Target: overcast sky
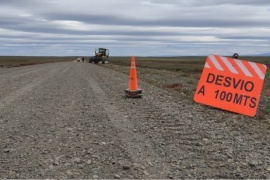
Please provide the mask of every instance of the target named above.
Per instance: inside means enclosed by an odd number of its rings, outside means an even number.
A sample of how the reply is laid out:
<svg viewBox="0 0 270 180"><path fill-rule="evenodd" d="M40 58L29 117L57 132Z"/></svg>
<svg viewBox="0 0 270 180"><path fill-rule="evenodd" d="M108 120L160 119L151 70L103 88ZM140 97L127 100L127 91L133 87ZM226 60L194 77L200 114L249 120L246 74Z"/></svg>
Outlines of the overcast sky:
<svg viewBox="0 0 270 180"><path fill-rule="evenodd" d="M206 55L210 54L231 55L236 51L241 55L260 54L270 52L270 0L0 0L0 55L12 55L71 56L91 56L95 48L102 47L109 48L111 56L165 56Z"/></svg>

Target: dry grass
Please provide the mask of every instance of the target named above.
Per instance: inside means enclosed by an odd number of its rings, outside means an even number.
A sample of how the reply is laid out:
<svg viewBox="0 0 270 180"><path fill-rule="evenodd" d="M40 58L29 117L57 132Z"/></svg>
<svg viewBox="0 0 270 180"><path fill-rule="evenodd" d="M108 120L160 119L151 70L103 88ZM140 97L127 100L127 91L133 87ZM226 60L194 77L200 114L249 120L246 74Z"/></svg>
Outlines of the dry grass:
<svg viewBox="0 0 270 180"><path fill-rule="evenodd" d="M195 79L199 79L200 76L203 69L206 58L207 57L193 56L183 56L181 57L136 57L136 66L138 67L154 69L161 70L166 70L174 72L176 72L180 75L184 77L190 77ZM270 68L270 57L256 57L248 56L244 57L245 56L239 58L241 59L264 64L269 68ZM130 66L130 57L112 57L111 59L111 63L116 65L125 66ZM269 91L270 91L270 73L269 69L268 69L264 83L264 90Z"/></svg>
<svg viewBox="0 0 270 180"><path fill-rule="evenodd" d="M168 70L173 71L192 72L196 72L200 71L203 66L205 58L203 57L137 57L136 60L136 66L139 67L150 68L155 69ZM128 57L112 57L111 59L113 64L115 64L125 66L129 66L130 64L130 58Z"/></svg>
<svg viewBox="0 0 270 180"><path fill-rule="evenodd" d="M75 57L43 57L25 56L1 56L0 59L0 67L14 67L30 65L46 63L61 62L71 61L75 59Z"/></svg>

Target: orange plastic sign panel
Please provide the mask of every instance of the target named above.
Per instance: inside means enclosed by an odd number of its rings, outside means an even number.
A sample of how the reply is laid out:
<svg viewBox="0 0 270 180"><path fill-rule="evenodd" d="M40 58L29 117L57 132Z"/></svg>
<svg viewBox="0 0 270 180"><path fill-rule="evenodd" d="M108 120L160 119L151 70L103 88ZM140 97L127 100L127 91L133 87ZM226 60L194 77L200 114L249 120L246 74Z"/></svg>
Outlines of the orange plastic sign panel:
<svg viewBox="0 0 270 180"><path fill-rule="evenodd" d="M214 55L209 55L206 60L203 71L200 78L194 97L194 101L200 103L222 109L242 114L253 117L256 113L259 103L262 88L267 68L266 65L252 62Z"/></svg>

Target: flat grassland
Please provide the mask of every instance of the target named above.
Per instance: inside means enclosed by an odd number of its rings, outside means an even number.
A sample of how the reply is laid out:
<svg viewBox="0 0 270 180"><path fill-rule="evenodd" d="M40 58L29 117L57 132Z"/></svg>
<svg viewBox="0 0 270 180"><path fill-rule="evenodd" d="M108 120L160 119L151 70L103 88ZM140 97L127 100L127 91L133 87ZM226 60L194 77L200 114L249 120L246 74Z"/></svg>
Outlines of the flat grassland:
<svg viewBox="0 0 270 180"><path fill-rule="evenodd" d="M179 74L180 76L193 78L198 80L202 72L206 58L207 57L197 56L182 56L180 57L136 57L136 67L147 68L151 69L164 70L175 72ZM256 57L248 56L244 57L244 56L239 59L244 60L265 64L269 69L270 67L270 57ZM111 57L112 64L114 64L122 66L130 66L130 57L113 57L112 59ZM270 90L270 71L268 70L265 78L264 85L264 90Z"/></svg>
<svg viewBox="0 0 270 180"><path fill-rule="evenodd" d="M136 57L136 66L139 67L155 69L174 71L188 73L201 73L203 67L206 59L206 57L198 56L183 56L179 57ZM268 67L270 67L270 57L253 57L249 56L251 57L243 57L239 58L242 60L246 60L254 62L256 62L264 64ZM113 64L125 66L130 66L130 57L112 57L111 59Z"/></svg>
<svg viewBox="0 0 270 180"><path fill-rule="evenodd" d="M181 56L177 57L136 57L136 67L152 69L159 70L163 70L170 71L176 73L180 76L193 78L198 80L201 74L206 58L205 56ZM5 68L16 67L30 65L41 64L46 63L63 62L74 61L77 57L67 56L60 57L58 56L39 56L41 57L33 56L0 56L0 67ZM117 57L115 56L110 58L111 62L110 64L119 66L123 66L130 67L130 57L119 56ZM241 56L240 59L256 62L264 64L269 68L270 66L270 57L263 57ZM264 84L264 90L270 90L270 72L268 69L266 76ZM88 62L88 57L86 57L86 62Z"/></svg>
<svg viewBox="0 0 270 180"><path fill-rule="evenodd" d="M64 62L71 61L75 59L75 57L49 57L39 56L41 57L33 56L0 56L0 67L5 67L9 68L12 67L16 67L30 65L40 64L47 63L60 62Z"/></svg>

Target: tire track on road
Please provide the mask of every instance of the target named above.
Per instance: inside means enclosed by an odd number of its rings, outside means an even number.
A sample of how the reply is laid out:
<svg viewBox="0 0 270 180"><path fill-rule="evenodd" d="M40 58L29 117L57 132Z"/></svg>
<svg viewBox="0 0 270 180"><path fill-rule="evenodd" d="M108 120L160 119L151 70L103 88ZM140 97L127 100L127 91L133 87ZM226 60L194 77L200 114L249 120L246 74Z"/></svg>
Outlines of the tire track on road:
<svg viewBox="0 0 270 180"><path fill-rule="evenodd" d="M130 117L126 113L120 112L116 106L111 102L111 100L105 93L99 85L97 78L104 75L98 74L98 69L101 67L96 68L91 69L91 74L95 74L95 78L86 74L83 76L88 78L87 80L99 102L99 104L107 113L107 115L110 120L115 128L118 129L118 135L122 142L126 150L134 163L142 164L148 167L146 174L151 175L148 177L155 178L165 178L169 175L163 172L168 172L168 168L164 160L156 152L154 148L151 144L150 140L140 133L136 133L136 128L132 121L130 121ZM157 167L152 164L156 164L157 161L159 164ZM102 77L100 80L102 81Z"/></svg>

